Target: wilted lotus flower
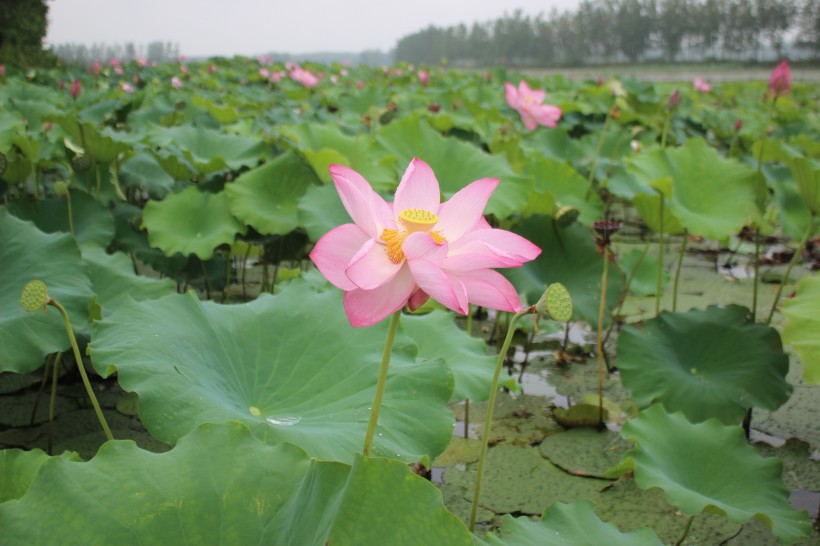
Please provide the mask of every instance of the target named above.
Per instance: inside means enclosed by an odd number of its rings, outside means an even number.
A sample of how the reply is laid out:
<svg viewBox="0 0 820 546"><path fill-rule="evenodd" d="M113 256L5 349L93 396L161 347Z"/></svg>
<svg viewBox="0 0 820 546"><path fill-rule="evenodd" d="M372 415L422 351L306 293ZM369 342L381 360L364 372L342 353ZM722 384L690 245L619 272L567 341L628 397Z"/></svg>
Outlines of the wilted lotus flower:
<svg viewBox="0 0 820 546"><path fill-rule="evenodd" d="M711 85L706 82L700 78L694 78L693 85L695 90L704 93L709 93L711 90Z"/></svg>
<svg viewBox="0 0 820 546"><path fill-rule="evenodd" d="M774 97L777 97L785 95L789 93L791 88L791 75L790 66L787 60L783 59L772 72L769 81L769 90Z"/></svg>
<svg viewBox="0 0 820 546"><path fill-rule="evenodd" d="M340 165L331 165L330 172L343 204L354 222L341 225L331 230L318 241L310 256L322 274L337 287L345 291L343 302L350 323L357 327L372 325L407 305L414 309L422 305L430 297L458 313L467 314L470 304L519 313L522 308L517 292L507 279L491 268L517 267L541 254L538 247L514 233L490 227L482 216L484 207L499 181L487 178L475 181L455 194L450 200L441 204L439 184L431 168L420 159L414 159L405 171L392 203L385 202L359 173Z"/></svg>
<svg viewBox="0 0 820 546"><path fill-rule="evenodd" d="M417 75L420 82L423 86L427 86L429 83L429 75L428 71L420 70Z"/></svg>
<svg viewBox="0 0 820 546"><path fill-rule="evenodd" d="M80 80L75 78L72 82L69 89L69 93L72 99L76 100L80 95L82 91Z"/></svg>
<svg viewBox="0 0 820 546"><path fill-rule="evenodd" d="M175 76L174 75L171 79L171 86L175 89L179 89L183 87L183 84L179 77Z"/></svg>
<svg viewBox="0 0 820 546"><path fill-rule="evenodd" d="M561 108L548 104L542 104L547 93L543 90L533 90L522 80L517 88L507 81L505 85L505 97L509 106L518 111L525 126L528 130L533 130L539 125L550 127L555 127L562 114Z"/></svg>

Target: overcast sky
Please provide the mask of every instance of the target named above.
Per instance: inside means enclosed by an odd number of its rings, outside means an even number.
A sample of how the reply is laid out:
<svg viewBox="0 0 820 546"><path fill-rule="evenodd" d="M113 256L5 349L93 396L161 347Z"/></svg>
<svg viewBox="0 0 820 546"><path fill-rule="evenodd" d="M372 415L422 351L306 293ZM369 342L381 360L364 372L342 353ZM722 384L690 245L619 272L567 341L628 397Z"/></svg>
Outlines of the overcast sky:
<svg viewBox="0 0 820 546"><path fill-rule="evenodd" d="M560 10L574 8L578 0L409 0L399 2L372 0L50 0L47 44L76 43L93 43L146 45L154 40L179 43L181 53L190 56L252 54L271 52L308 53L322 51L357 52L367 49L390 50L399 38L429 25L444 26L490 20L518 8L531 15L549 11L553 5Z"/></svg>

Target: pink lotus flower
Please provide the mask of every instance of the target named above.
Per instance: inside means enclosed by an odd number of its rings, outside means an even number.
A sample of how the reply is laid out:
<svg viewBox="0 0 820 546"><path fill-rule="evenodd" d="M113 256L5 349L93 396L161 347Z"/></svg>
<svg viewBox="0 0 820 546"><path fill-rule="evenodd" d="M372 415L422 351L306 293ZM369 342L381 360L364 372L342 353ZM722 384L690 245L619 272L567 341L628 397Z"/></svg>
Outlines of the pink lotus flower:
<svg viewBox="0 0 820 546"><path fill-rule="evenodd" d="M5 64L0 64L0 76L5 75L6 69L4 65Z"/></svg>
<svg viewBox="0 0 820 546"><path fill-rule="evenodd" d="M179 89L183 87L183 84L179 77L175 76L174 75L171 79L171 86L175 89Z"/></svg>
<svg viewBox="0 0 820 546"><path fill-rule="evenodd" d="M125 82L121 82L120 85L120 89L124 92L128 94L133 93L134 89L131 85Z"/></svg>
<svg viewBox="0 0 820 546"><path fill-rule="evenodd" d="M694 78L693 83L694 89L699 92L704 93L709 93L711 90L711 85L705 81L700 78Z"/></svg>
<svg viewBox="0 0 820 546"><path fill-rule="evenodd" d="M791 73L790 66L787 60L784 60L772 71L769 82L769 90L774 97L777 97L789 94L791 87Z"/></svg>
<svg viewBox="0 0 820 546"><path fill-rule="evenodd" d="M528 130L533 130L539 125L550 127L555 127L562 114L561 108L548 104L542 104L547 93L543 90L531 90L524 80L521 80L517 89L509 82L505 83L505 97L508 105L518 111L525 126Z"/></svg>
<svg viewBox="0 0 820 546"><path fill-rule="evenodd" d="M71 84L69 89L69 93L72 99L76 100L82 92L82 87L79 79L74 79Z"/></svg>
<svg viewBox="0 0 820 546"><path fill-rule="evenodd" d="M517 267L541 254L538 247L514 233L490 227L482 216L484 207L499 181L487 178L475 181L455 194L450 200L440 204L439 184L431 168L420 159L414 159L405 171L392 203L385 202L358 172L340 165L330 165L330 171L341 200L354 222L333 228L319 240L310 255L320 272L337 287L345 291L343 302L350 323L357 328L372 325L406 305L415 310L430 297L458 313L466 314L470 303L499 310L519 312L522 308L518 295L510 282L492 268Z"/></svg>
<svg viewBox="0 0 820 546"><path fill-rule="evenodd" d="M218 69L218 67L215 63L211 63L208 67L208 72L212 74L216 73Z"/></svg>
<svg viewBox="0 0 820 546"><path fill-rule="evenodd" d="M267 68L261 67L260 67L258 71L258 72L261 77L266 79L270 77L271 73L270 72Z"/></svg>
<svg viewBox="0 0 820 546"><path fill-rule="evenodd" d="M271 82L275 83L279 83L285 75L285 71L278 71L270 73L269 78Z"/></svg>
<svg viewBox="0 0 820 546"><path fill-rule="evenodd" d="M92 64L90 71L94 73L95 74L99 74L102 66L100 61L99 60L95 60Z"/></svg>
<svg viewBox="0 0 820 546"><path fill-rule="evenodd" d="M290 77L294 80L300 83L304 86L310 88L315 87L318 83L318 78L308 70L302 68L297 66L290 73Z"/></svg>
<svg viewBox="0 0 820 546"><path fill-rule="evenodd" d="M429 83L429 75L428 71L420 70L417 75L420 82L423 86L427 86Z"/></svg>

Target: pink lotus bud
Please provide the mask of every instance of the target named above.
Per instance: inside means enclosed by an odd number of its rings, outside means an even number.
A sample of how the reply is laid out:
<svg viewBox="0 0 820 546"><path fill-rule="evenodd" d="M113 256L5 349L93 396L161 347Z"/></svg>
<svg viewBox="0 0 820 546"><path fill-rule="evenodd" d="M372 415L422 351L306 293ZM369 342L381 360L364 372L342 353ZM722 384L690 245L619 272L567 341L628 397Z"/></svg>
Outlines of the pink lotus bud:
<svg viewBox="0 0 820 546"><path fill-rule="evenodd" d="M769 90L774 97L777 97L785 95L789 93L791 88L791 73L790 66L787 60L783 59L772 72L769 81Z"/></svg>
<svg viewBox="0 0 820 546"><path fill-rule="evenodd" d="M706 82L700 78L695 78L693 81L693 85L696 91L703 93L709 93L711 90L711 85Z"/></svg>
<svg viewBox="0 0 820 546"><path fill-rule="evenodd" d="M114 57L109 60L109 65L113 67L119 66L120 65L120 61L118 58Z"/></svg>
<svg viewBox="0 0 820 546"><path fill-rule="evenodd" d="M364 84L362 80L358 80L356 84L357 89L362 89L364 86Z"/></svg>
<svg viewBox="0 0 820 546"><path fill-rule="evenodd" d="M6 75L5 74L6 70L4 64L0 64L0 76Z"/></svg>
<svg viewBox="0 0 820 546"><path fill-rule="evenodd" d="M679 105L681 98L680 91L676 89L670 96L668 100L668 108L673 111Z"/></svg>
<svg viewBox="0 0 820 546"><path fill-rule="evenodd" d="M735 124L734 127L735 132L740 132L743 126L743 121L742 119L738 119Z"/></svg>
<svg viewBox="0 0 820 546"><path fill-rule="evenodd" d="M70 86L69 91L70 96L75 100L78 98L82 91L81 83L78 79L74 79Z"/></svg>
<svg viewBox="0 0 820 546"><path fill-rule="evenodd" d="M179 89L183 87L183 84L181 80L177 76L173 76L171 79L171 86L175 89Z"/></svg>
<svg viewBox="0 0 820 546"><path fill-rule="evenodd" d="M101 65L100 61L96 60L95 60L92 64L90 71L94 73L95 74L99 74L101 69Z"/></svg>
<svg viewBox="0 0 820 546"><path fill-rule="evenodd" d="M418 78L420 82L423 86L427 86L429 82L429 74L427 71L421 70L418 73Z"/></svg>

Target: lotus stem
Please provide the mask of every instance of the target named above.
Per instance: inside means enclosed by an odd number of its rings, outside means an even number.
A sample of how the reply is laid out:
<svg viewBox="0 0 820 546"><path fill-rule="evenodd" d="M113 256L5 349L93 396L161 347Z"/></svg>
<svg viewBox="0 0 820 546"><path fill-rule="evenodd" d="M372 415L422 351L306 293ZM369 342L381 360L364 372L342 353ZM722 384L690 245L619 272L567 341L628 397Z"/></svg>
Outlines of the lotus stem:
<svg viewBox="0 0 820 546"><path fill-rule="evenodd" d="M482 445L477 470L474 494L470 513L469 528L470 532L474 531L484 469L486 462L487 453L494 408L498 388L499 376L515 331L515 326L518 320L526 314L534 312L532 307L514 315L509 323L505 340L498 355L491 386L490 396L488 402L482 436Z"/></svg>
<svg viewBox="0 0 820 546"><path fill-rule="evenodd" d="M672 312L676 311L678 287L682 265L686 250L688 241L688 231L684 229L683 241L680 248L673 287Z"/></svg>
<svg viewBox="0 0 820 546"><path fill-rule="evenodd" d="M468 307L468 311L466 319L466 324L465 329L468 335L472 335L473 321L473 312L472 308L469 304Z"/></svg>
<svg viewBox="0 0 820 546"><path fill-rule="evenodd" d="M463 425L464 425L464 430L463 437L468 440L469 436L469 422L470 400L465 398L465 409Z"/></svg>
<svg viewBox="0 0 820 546"><path fill-rule="evenodd" d="M402 310L398 309L391 317L385 342L375 394L374 401L372 407L363 450L363 455L366 457L370 456L372 449L374 437L378 424L378 419L383 398L388 370L394 341Z"/></svg>
<svg viewBox="0 0 820 546"><path fill-rule="evenodd" d="M664 232L663 228L664 220L664 195L660 193L659 213L660 217L658 240L658 270L656 288L656 293L655 316L659 315L660 311L660 301L662 293L662 276L664 264L663 262L664 256L663 238Z"/></svg>
<svg viewBox="0 0 820 546"><path fill-rule="evenodd" d="M646 255L649 249L649 242L647 242L640 256L631 269L628 275L623 291L622 295L617 306L613 312L613 317L618 316L623 305L629 293L630 288L639 267ZM613 318L604 337L604 345L606 344L616 323L615 319Z"/></svg>
<svg viewBox="0 0 820 546"><path fill-rule="evenodd" d="M752 320L756 322L759 281L760 249L760 229L756 226L755 231L754 275L753 280L752 311ZM757 159L756 180L757 184L765 184L764 178L762 172L763 156L768 134L768 126L772 119L775 105L778 97L776 95L769 107ZM765 208L765 203L763 203L761 208Z"/></svg>
<svg viewBox="0 0 820 546"><path fill-rule="evenodd" d="M807 242L813 231L814 227L814 215L812 214L809 219L809 223L806 231L789 263L783 279L778 288L771 306L766 322L767 325L771 323L773 316L784 287L788 283L790 274L797 260L801 255L806 246Z"/></svg>
<svg viewBox="0 0 820 546"><path fill-rule="evenodd" d="M608 245L604 245L603 252L603 265L601 294L599 308L597 330L598 390L599 397L598 420L599 426L603 426L603 390L604 368L605 364L604 359L604 348L603 325L605 309L608 274L609 252Z"/></svg>
<svg viewBox="0 0 820 546"><path fill-rule="evenodd" d="M613 105L608 110L601 130L599 134L599 138L597 143L594 157L590 166L590 171L588 177L588 188L586 198L588 199L594 188L593 187L594 179L598 161L604 140L604 136L610 123L612 110L615 106L615 102L613 100Z"/></svg>
<svg viewBox="0 0 820 546"><path fill-rule="evenodd" d="M752 321L756 321L758 302L758 283L760 260L760 232L759 228L755 228L755 247L753 264L754 263L753 283L752 300Z"/></svg>
<svg viewBox="0 0 820 546"><path fill-rule="evenodd" d="M55 357L54 361L52 377L52 384L49 408L49 421L47 445L48 453L50 456L52 453L53 434L54 422L54 417L56 402L57 385L58 375L58 370L63 352L58 352Z"/></svg>
<svg viewBox="0 0 820 546"><path fill-rule="evenodd" d="M84 368L81 354L78 347L68 315L64 307L60 303L50 297L47 304L55 307L61 313L68 336L81 377L98 419L108 440L113 440L113 436L103 414Z"/></svg>
<svg viewBox="0 0 820 546"><path fill-rule="evenodd" d="M73 218L73 212L70 193L70 190L66 190L67 207L69 228L72 236L74 236L75 232Z"/></svg>

